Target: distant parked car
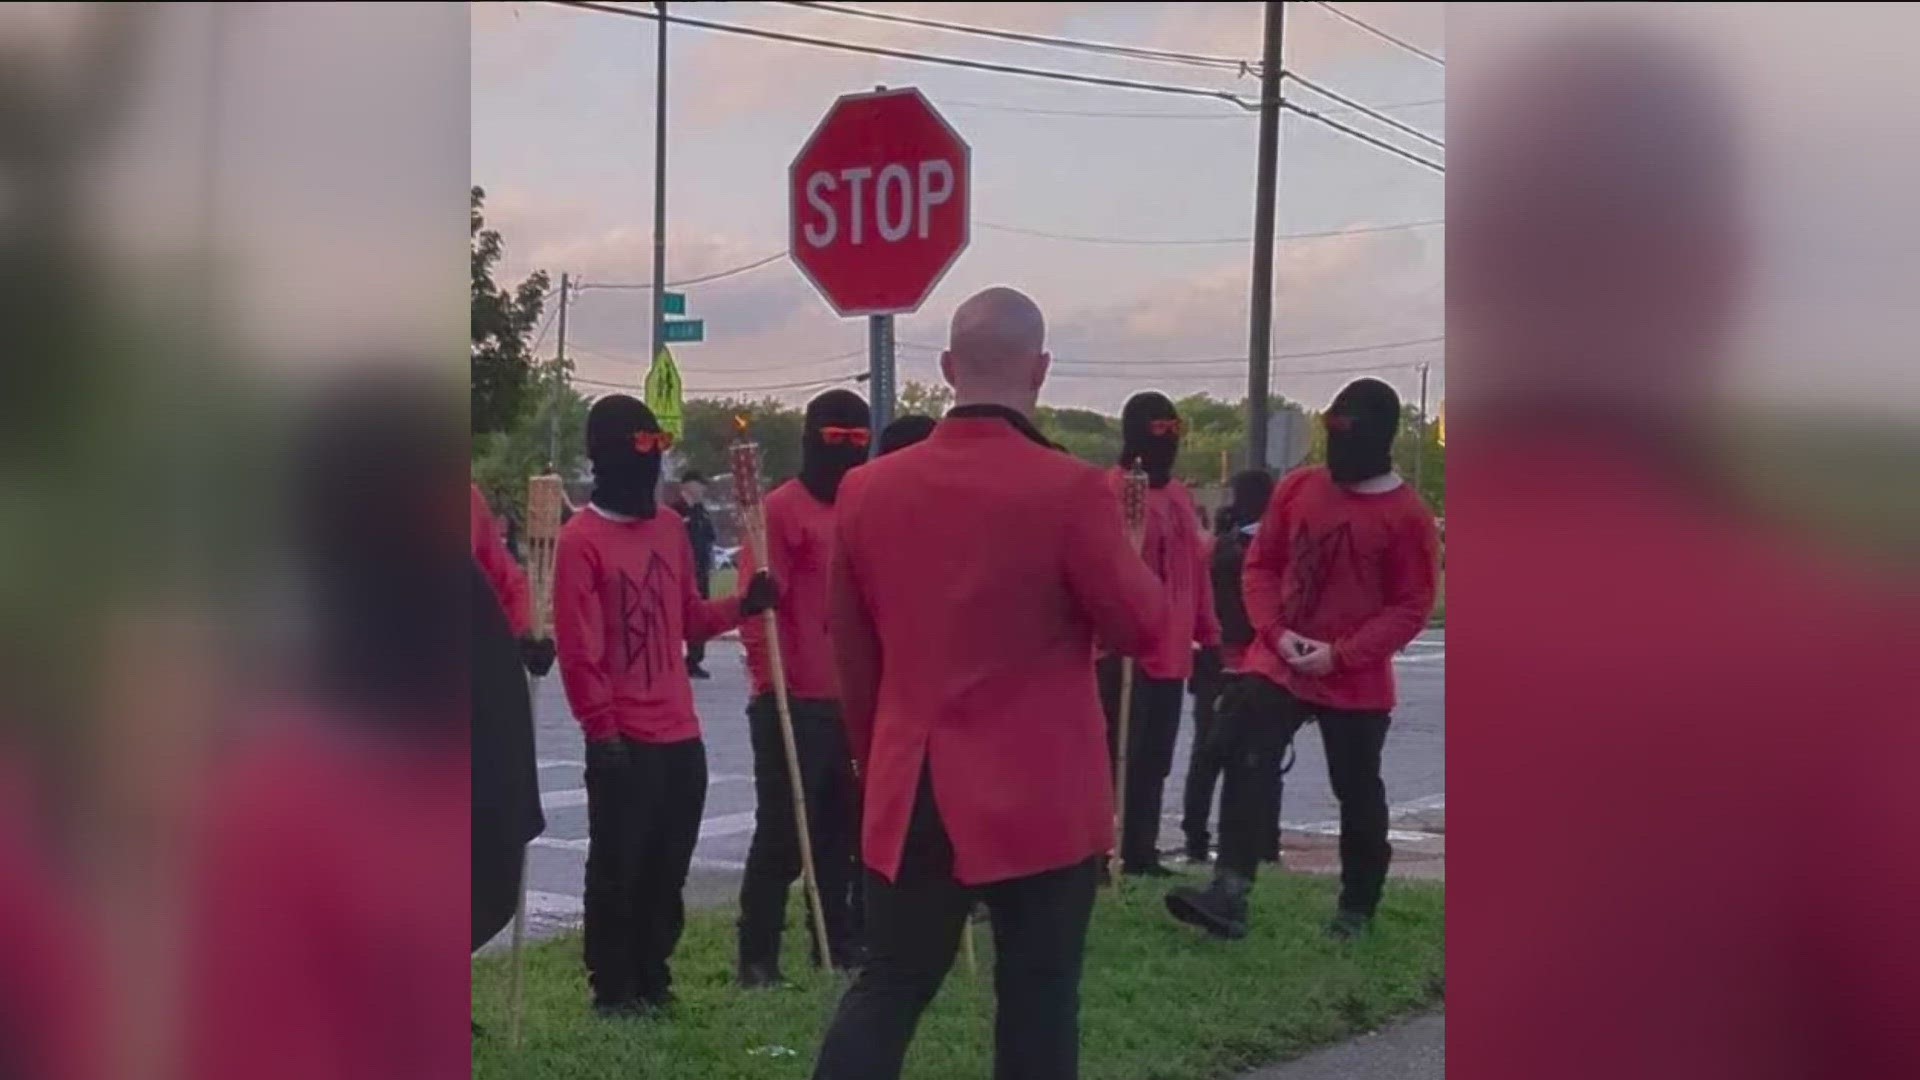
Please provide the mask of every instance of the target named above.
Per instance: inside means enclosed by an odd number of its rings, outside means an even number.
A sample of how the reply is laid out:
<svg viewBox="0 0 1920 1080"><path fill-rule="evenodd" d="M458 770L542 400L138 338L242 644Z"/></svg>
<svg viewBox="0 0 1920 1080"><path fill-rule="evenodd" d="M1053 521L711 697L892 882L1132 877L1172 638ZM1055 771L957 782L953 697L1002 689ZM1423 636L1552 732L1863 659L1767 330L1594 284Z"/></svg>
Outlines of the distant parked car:
<svg viewBox="0 0 1920 1080"><path fill-rule="evenodd" d="M716 547L714 551L714 569L734 569L737 565L736 560L740 549L737 545L733 547Z"/></svg>

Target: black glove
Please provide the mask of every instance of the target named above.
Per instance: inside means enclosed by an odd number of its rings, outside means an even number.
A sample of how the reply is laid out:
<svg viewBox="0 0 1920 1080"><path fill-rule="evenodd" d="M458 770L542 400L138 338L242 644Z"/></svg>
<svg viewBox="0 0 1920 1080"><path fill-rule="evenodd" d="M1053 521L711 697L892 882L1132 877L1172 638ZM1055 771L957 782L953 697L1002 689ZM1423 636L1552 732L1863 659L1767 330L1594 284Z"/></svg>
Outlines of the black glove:
<svg viewBox="0 0 1920 1080"><path fill-rule="evenodd" d="M551 670L556 656L555 643L549 638L526 638L518 642L523 663L529 673L535 677L543 677Z"/></svg>
<svg viewBox="0 0 1920 1080"><path fill-rule="evenodd" d="M623 738L615 737L598 741L590 741L586 744L585 763L588 768L620 767L628 765L630 761L627 743Z"/></svg>
<svg viewBox="0 0 1920 1080"><path fill-rule="evenodd" d="M1223 672L1223 663L1219 646L1201 646L1194 651L1193 664L1193 672L1188 684L1188 691L1197 696L1212 692L1214 687L1218 685Z"/></svg>
<svg viewBox="0 0 1920 1080"><path fill-rule="evenodd" d="M1226 675L1216 701L1216 717L1209 748L1223 760L1238 754L1270 752L1275 755L1276 764L1292 735L1294 712L1300 708L1297 700L1274 683L1259 675L1242 673Z"/></svg>
<svg viewBox="0 0 1920 1080"><path fill-rule="evenodd" d="M766 570L759 570L751 578L740 599L740 611L743 618L749 618L777 608L778 598L778 587Z"/></svg>

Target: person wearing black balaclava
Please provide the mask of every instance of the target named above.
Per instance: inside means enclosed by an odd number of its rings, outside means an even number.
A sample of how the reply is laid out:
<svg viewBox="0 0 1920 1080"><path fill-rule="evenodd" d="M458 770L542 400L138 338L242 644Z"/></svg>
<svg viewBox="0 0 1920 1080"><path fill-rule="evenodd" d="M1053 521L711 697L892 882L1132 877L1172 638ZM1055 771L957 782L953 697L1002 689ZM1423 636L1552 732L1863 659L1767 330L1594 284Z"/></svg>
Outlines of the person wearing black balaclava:
<svg viewBox="0 0 1920 1080"><path fill-rule="evenodd" d="M1253 635L1242 596L1241 575L1245 555L1274 487L1273 477L1266 469L1249 469L1236 474L1231 481L1231 502L1217 516L1209 563L1216 615L1221 627L1221 646L1217 654L1198 653L1189 687L1194 696L1194 728L1186 777L1182 828L1185 835L1189 862L1200 864L1210 862L1211 836L1208 826L1216 790L1224 763L1211 749L1217 699L1226 684L1237 677ZM1270 853L1277 862L1278 835Z"/></svg>
<svg viewBox="0 0 1920 1080"><path fill-rule="evenodd" d="M687 469L682 472L679 484L670 489L667 506L682 518L685 523L693 553L697 589L702 598L710 597L710 582L717 533L704 502L705 479L697 470ZM711 675L703 666L706 642L688 641L686 660L689 677L700 680L710 679Z"/></svg>
<svg viewBox="0 0 1920 1080"><path fill-rule="evenodd" d="M849 390L830 390L806 406L800 475L765 496L766 558L780 583L779 642L814 862L833 964L843 970L857 962L852 905L857 843L857 789L841 717L828 622L829 577L834 536L834 502L843 476L868 458L871 436L868 404ZM769 640L764 620L749 620L740 630L754 693L747 708L753 753L756 802L755 827L740 888L736 981L746 989L783 985L779 956L789 888L801 874L802 864L791 784L777 709ZM750 545L742 554L742 573L753 573L756 559Z"/></svg>
<svg viewBox="0 0 1920 1080"><path fill-rule="evenodd" d="M1194 673L1197 644L1203 668L1217 665L1220 633L1197 513L1189 489L1171 476L1185 428L1173 404L1163 393L1145 392L1130 397L1122 411L1123 443L1120 462L1110 473L1110 482L1118 491L1128 466L1137 464L1148 476L1146 518L1141 554L1163 583L1169 603L1169 622L1155 649L1137 660L1128 729L1127 766L1120 858L1125 874L1160 878L1173 873L1160 864L1158 846L1164 791L1176 744L1186 682ZM1098 675L1109 728L1109 748L1117 751L1121 661L1109 655L1098 663Z"/></svg>
<svg viewBox="0 0 1920 1080"><path fill-rule="evenodd" d="M883 456L922 442L932 434L938 423L933 417L921 414L905 414L897 417L882 431L879 442L878 454Z"/></svg>
<svg viewBox="0 0 1920 1080"><path fill-rule="evenodd" d="M584 909L584 952L595 1009L603 1017L658 1016L672 1004L670 960L684 925L683 887L699 832L707 783L706 754L684 659L685 641L707 639L777 605L779 589L766 573L750 575L742 596L717 600L700 598L690 541L681 519L655 505L663 458L673 441L644 404L623 394L598 399L587 416L586 440L594 481L591 503L563 526L557 550L553 605L561 675L569 704L585 735L588 847Z"/></svg>
<svg viewBox="0 0 1920 1080"><path fill-rule="evenodd" d="M1328 934L1345 939L1366 932L1379 902L1391 857L1381 756L1396 698L1392 658L1423 629L1437 594L1438 536L1433 516L1416 492L1392 470L1392 447L1401 417L1396 391L1379 380L1359 379L1342 389L1322 417L1327 441L1327 466L1295 470L1281 482L1259 524L1243 570L1244 599L1253 634L1239 677L1219 700L1214 747L1226 762L1221 814L1221 844L1213 881L1205 888L1171 889L1165 900L1173 917L1229 939L1247 933L1247 895L1272 836L1282 756L1302 724L1317 721L1340 814L1341 892Z"/></svg>

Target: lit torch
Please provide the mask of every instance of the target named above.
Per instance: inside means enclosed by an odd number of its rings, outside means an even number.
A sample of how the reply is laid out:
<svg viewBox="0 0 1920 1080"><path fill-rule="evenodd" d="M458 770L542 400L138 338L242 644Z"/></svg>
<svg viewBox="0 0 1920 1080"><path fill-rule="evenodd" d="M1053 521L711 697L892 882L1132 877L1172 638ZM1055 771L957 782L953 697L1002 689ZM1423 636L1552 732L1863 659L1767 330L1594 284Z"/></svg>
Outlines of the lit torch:
<svg viewBox="0 0 1920 1080"><path fill-rule="evenodd" d="M1135 665L1134 657L1123 657L1117 718L1114 839L1109 876L1117 888L1121 878L1126 803L1130 718ZM1149 478L1136 459L1123 475L1120 496L1128 540L1137 555L1142 549L1145 531Z"/></svg>

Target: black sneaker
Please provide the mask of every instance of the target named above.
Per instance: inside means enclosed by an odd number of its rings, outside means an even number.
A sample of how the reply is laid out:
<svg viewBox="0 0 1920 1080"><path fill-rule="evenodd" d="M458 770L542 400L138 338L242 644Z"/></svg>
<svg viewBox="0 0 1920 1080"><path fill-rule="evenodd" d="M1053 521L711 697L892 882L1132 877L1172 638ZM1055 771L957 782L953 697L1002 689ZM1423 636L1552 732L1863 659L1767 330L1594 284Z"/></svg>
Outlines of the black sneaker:
<svg viewBox="0 0 1920 1080"><path fill-rule="evenodd" d="M1198 844L1188 844L1185 853L1185 860L1189 865L1202 866L1210 864L1212 860L1208 845L1203 842Z"/></svg>
<svg viewBox="0 0 1920 1080"><path fill-rule="evenodd" d="M1361 936L1370 930L1373 916L1365 913L1343 910L1338 912L1326 926L1325 931L1328 936L1336 940L1345 941Z"/></svg>
<svg viewBox="0 0 1920 1080"><path fill-rule="evenodd" d="M776 962L768 961L756 961L740 963L736 977L736 984L742 989L750 990L767 989L784 989L790 986Z"/></svg>
<svg viewBox="0 0 1920 1080"><path fill-rule="evenodd" d="M664 1019L671 1016L677 1004L677 999L670 989L654 995L645 995L637 999L634 1004L635 1015L644 1019Z"/></svg>
<svg viewBox="0 0 1920 1080"><path fill-rule="evenodd" d="M642 1004L638 998L619 1001L594 1001L593 1011L600 1019L609 1020L634 1019L644 1015Z"/></svg>
<svg viewBox="0 0 1920 1080"><path fill-rule="evenodd" d="M690 679L705 680L711 679L711 674L702 666L695 664L690 664L687 668L687 673Z"/></svg>
<svg viewBox="0 0 1920 1080"><path fill-rule="evenodd" d="M1242 878L1222 873L1217 875L1205 888L1185 886L1172 889L1166 894L1165 903L1170 914L1179 921L1201 928L1216 937L1226 940L1237 940L1245 937L1248 931L1246 895L1251 883Z"/></svg>

